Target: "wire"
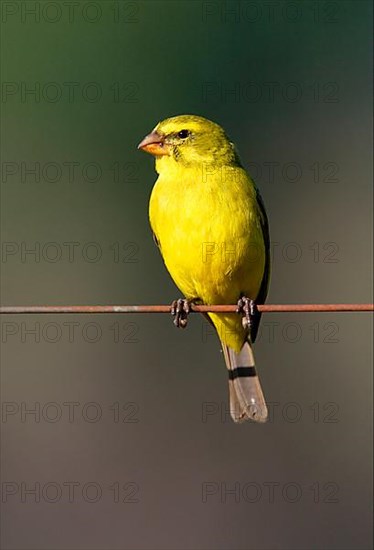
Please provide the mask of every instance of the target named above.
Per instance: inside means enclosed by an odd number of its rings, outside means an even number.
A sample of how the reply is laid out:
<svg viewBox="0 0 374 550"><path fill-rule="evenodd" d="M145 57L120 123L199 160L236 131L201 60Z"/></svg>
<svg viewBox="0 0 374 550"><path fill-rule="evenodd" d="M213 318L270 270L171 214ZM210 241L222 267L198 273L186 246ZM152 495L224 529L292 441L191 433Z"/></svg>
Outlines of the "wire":
<svg viewBox="0 0 374 550"><path fill-rule="evenodd" d="M171 309L171 305L91 305L93 306L82 305L62 306L51 305L47 306L0 306L0 314L100 314L123 313L170 313ZM257 305L259 312L345 312L350 311L363 312L374 311L374 304L366 303L368 304L281 304ZM191 304L191 312L197 312L201 313L212 312L236 312L238 305L197 305Z"/></svg>

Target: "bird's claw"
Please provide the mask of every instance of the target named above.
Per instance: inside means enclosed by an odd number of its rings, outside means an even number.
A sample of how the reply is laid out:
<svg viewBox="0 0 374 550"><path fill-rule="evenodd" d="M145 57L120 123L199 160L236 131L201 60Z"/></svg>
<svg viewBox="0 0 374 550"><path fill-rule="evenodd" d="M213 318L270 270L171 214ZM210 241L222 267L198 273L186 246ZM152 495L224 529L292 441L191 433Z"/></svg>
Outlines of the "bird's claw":
<svg viewBox="0 0 374 550"><path fill-rule="evenodd" d="M252 300L247 297L243 296L238 300L236 312L243 315L242 322L244 328L250 332L252 328L255 318L259 313L257 306L254 300Z"/></svg>
<svg viewBox="0 0 374 550"><path fill-rule="evenodd" d="M189 300L185 299L179 299L173 301L171 305L171 315L174 317L173 322L176 327L180 328L184 328L187 326L188 316L191 310L190 304Z"/></svg>

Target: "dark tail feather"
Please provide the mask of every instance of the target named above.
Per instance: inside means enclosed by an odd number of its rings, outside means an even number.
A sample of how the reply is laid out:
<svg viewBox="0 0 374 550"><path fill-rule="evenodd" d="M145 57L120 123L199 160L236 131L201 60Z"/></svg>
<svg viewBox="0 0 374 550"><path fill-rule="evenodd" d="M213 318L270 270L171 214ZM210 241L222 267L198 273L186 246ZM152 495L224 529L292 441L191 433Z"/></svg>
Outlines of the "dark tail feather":
<svg viewBox="0 0 374 550"><path fill-rule="evenodd" d="M248 419L259 422L265 422L268 417L268 412L258 376L256 371L253 353L249 342L245 342L240 352L237 353L227 346L222 345L229 377L230 412L232 417L235 422L241 422Z"/></svg>

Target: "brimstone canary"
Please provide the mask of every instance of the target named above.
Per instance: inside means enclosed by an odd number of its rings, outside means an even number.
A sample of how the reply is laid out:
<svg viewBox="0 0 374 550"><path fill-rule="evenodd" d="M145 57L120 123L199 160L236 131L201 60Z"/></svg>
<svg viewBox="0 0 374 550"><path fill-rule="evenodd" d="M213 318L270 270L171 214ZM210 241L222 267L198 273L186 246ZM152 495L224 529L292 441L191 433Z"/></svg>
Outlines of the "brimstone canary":
<svg viewBox="0 0 374 550"><path fill-rule="evenodd" d="M202 117L193 115L182 115L163 120L139 143L139 148L155 156L158 176L151 195L149 209L151 227L169 273L187 300L199 304L235 304L243 297L245 306L264 303L268 288L270 265L268 221L262 199L253 181L242 165L235 147L220 126ZM267 420L268 412L255 366L252 348L257 333L260 315L257 309L247 313L247 325L237 313L209 313L208 317L216 329L221 342L229 375L230 412L234 421L239 422L248 418L261 422Z"/></svg>

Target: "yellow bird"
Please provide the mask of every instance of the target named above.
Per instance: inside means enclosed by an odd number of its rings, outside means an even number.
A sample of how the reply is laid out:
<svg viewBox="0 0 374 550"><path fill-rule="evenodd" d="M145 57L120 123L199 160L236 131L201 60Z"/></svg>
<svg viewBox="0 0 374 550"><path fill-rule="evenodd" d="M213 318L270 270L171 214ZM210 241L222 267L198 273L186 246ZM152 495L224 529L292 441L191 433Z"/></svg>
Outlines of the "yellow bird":
<svg viewBox="0 0 374 550"><path fill-rule="evenodd" d="M234 145L219 125L202 117L193 115L180 115L161 121L137 147L155 156L158 176L151 195L149 209L150 221L156 243L160 250L169 273L186 299L173 302L172 310L177 326L185 327L190 303L213 305L238 303L238 313L207 313L216 330L221 342L229 375L230 412L235 423L249 418L259 422L267 421L268 412L255 366L252 349L261 316L255 305L265 303L268 287L270 266L268 221L262 199L253 181L242 166Z"/></svg>

